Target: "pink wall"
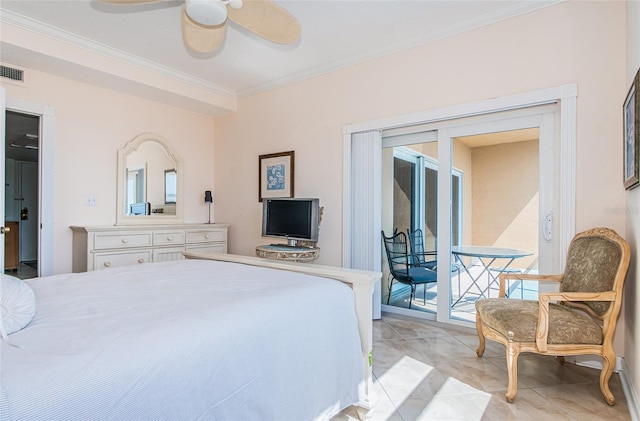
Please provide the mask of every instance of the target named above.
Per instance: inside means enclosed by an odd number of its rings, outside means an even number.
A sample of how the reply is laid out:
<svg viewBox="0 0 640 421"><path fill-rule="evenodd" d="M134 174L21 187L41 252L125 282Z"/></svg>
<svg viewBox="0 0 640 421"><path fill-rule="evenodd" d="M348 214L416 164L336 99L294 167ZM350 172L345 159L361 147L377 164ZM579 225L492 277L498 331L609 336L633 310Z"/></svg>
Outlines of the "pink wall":
<svg viewBox="0 0 640 421"><path fill-rule="evenodd" d="M640 186L626 193L626 205L621 212L626 218L626 239L630 242L632 253L630 268L625 287L625 302L622 310L625 321L624 330L624 336L629 339L625 341L624 352L628 375L636 390L635 411L636 416L640 416L640 398L637 393L640 389L640 286L640 266L638 262L640 258ZM633 78L640 67L640 2L626 2L627 14L626 26L627 30L627 54L625 88L620 97L620 105L628 89L631 85Z"/></svg>
<svg viewBox="0 0 640 421"><path fill-rule="evenodd" d="M320 197L325 209L319 244L322 249L318 263L341 266L342 223L342 173L343 127L348 124L407 114L553 87L575 82L578 86L577 117L576 232L597 226L607 226L621 233L625 233L625 214L611 210L626 208L626 197L622 182L622 134L621 105L627 90L625 79L625 2L567 2L469 32L240 100L237 113L216 119L215 171L218 220L232 224L229 249L231 253L252 255L255 246L269 241L260 237L260 205L257 199L257 157L261 154L292 150L296 152L296 195ZM614 345L619 355L624 354L624 317L621 317Z"/></svg>
<svg viewBox="0 0 640 421"><path fill-rule="evenodd" d="M30 73L29 86L25 88L5 84L7 100L18 100L33 104L50 105L55 109L55 203L54 207L55 233L55 273L70 272L72 263L72 234L69 225L113 225L116 220L116 191L117 151L136 136L144 132L154 132L163 136L184 160L185 194L184 218L186 222L207 222L207 208L203 201L204 190L213 189L213 140L214 126L212 117L157 103L34 71ZM96 195L98 206L90 207L85 205L86 195Z"/></svg>
<svg viewBox="0 0 640 421"><path fill-rule="evenodd" d="M257 157L261 154L292 150L296 152L296 196L319 196L325 209L319 244L322 249L320 263L341 265L342 217L342 130L345 124L367 121L552 87L574 82L578 83L577 198L577 231L602 224L624 232L624 216L609 210L626 204L621 181L621 136L620 103L624 87L625 37L624 29L625 9L623 2L570 2L562 4L325 75L240 100L237 113L216 119L215 171L218 220L231 223L230 252L252 255L254 247L268 240L260 238L260 205L257 199Z"/></svg>

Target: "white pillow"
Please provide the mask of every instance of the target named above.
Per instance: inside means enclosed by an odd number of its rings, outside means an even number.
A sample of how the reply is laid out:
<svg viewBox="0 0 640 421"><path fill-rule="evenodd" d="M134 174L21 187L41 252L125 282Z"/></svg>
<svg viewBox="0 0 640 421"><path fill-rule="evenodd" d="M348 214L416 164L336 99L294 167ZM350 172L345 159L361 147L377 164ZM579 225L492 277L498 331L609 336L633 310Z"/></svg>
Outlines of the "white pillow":
<svg viewBox="0 0 640 421"><path fill-rule="evenodd" d="M0 294L0 308L1 312L0 321L0 330L4 336L20 330L29 324L35 314L36 310L35 296L33 291L29 285L20 279L7 275L1 273Z"/></svg>

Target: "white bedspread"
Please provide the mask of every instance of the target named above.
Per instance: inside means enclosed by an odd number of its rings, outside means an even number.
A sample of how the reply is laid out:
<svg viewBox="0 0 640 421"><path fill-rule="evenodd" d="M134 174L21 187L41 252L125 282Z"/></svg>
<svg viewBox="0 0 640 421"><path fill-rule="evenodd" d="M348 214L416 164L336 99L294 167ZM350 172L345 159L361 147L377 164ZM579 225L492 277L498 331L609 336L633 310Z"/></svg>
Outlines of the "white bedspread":
<svg viewBox="0 0 640 421"><path fill-rule="evenodd" d="M33 280L30 284L36 294L37 312L30 325L9 337L24 349L18 349L3 342L1 346L1 391L0 404L2 420L68 420L136 419L173 420L209 419L222 420L283 420L326 419L363 397L362 354L351 288L337 281L288 272L215 261L188 260L115 268L80 274L67 274Z"/></svg>

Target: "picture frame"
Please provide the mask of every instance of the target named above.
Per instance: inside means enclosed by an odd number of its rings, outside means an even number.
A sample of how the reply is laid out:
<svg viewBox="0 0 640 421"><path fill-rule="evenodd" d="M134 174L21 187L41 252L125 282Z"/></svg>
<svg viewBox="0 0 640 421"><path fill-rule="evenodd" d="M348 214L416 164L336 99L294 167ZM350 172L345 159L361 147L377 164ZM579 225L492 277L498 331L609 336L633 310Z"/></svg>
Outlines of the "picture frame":
<svg viewBox="0 0 640 421"><path fill-rule="evenodd" d="M264 198L294 198L295 155L294 151L283 152L261 155L259 157L259 202L262 202Z"/></svg>
<svg viewBox="0 0 640 421"><path fill-rule="evenodd" d="M629 190L638 186L640 182L640 96L637 89L640 85L640 68L635 76L632 84L625 99L623 107L623 128L624 132L623 159L623 181L625 189Z"/></svg>

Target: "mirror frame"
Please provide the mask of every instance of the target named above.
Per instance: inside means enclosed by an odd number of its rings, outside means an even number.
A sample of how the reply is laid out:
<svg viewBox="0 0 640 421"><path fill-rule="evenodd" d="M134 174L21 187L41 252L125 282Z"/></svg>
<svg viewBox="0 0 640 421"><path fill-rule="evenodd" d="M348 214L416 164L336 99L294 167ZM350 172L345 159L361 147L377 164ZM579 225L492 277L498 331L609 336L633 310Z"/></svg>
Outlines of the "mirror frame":
<svg viewBox="0 0 640 421"><path fill-rule="evenodd" d="M117 200L116 225L143 225L179 224L183 222L183 196L184 174L182 174L183 163L181 158L169 145L166 139L160 135L155 133L144 133L137 136L126 144L124 147L118 150L117 175ZM168 157L172 159L175 163L175 170L177 175L176 192L176 215L171 215L158 213L149 215L126 215L124 207L126 200L126 158L131 152L135 151L144 143L149 141L155 142L165 149ZM158 181L164 183L164 179Z"/></svg>

